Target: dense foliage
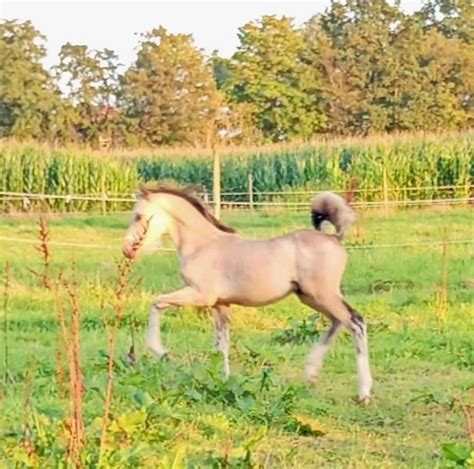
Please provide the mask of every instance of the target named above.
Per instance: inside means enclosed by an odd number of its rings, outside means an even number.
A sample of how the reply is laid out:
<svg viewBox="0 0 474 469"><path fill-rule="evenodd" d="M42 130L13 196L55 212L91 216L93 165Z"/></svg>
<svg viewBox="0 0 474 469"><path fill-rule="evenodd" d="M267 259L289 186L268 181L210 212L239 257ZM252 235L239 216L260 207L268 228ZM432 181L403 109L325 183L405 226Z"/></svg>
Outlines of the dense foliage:
<svg viewBox="0 0 474 469"><path fill-rule="evenodd" d="M110 50L91 50L85 45L65 44L61 49L56 67L47 71L43 66L46 39L29 21L5 20L0 22L0 137L30 138L57 143L85 143L92 146L145 146L174 145L209 146L217 135L235 143L256 143L274 141L305 140L322 133L367 135L371 133L416 130L458 129L471 126L473 117L474 61L474 6L470 0L427 0L419 11L409 14L388 0L333 0L328 8L300 27L296 27L290 18L269 16L245 24L239 30L240 45L232 58L206 57L195 45L191 35L171 34L161 26L141 35L136 61L122 72L116 54Z"/></svg>
<svg viewBox="0 0 474 469"><path fill-rule="evenodd" d="M247 201L248 176L253 175L253 192L283 191L292 189L321 190L354 190L354 200L382 200L384 184L390 191L390 199L406 200L411 199L468 196L474 173L473 132L465 132L441 137L416 135L403 137L356 139L338 142L290 146L278 145L238 151L229 149L222 155L222 181L224 200ZM212 192L212 156L205 152L191 157L184 149L182 156L177 152L110 153L106 155L82 150L53 150L35 145L2 145L0 149L0 191L66 195L83 194L100 196L105 193L111 196L132 194L140 181L173 179L181 183L194 183L202 186L208 193ZM63 200L55 200L50 202L55 209L87 210L100 207L100 203L88 201L75 201L67 203ZM452 185L458 188L447 191L438 187ZM299 199L307 201L308 196L303 194ZM421 188L409 192L406 188ZM256 195L255 201L263 200ZM286 200L298 201L294 197ZM274 194L273 199L282 197Z"/></svg>

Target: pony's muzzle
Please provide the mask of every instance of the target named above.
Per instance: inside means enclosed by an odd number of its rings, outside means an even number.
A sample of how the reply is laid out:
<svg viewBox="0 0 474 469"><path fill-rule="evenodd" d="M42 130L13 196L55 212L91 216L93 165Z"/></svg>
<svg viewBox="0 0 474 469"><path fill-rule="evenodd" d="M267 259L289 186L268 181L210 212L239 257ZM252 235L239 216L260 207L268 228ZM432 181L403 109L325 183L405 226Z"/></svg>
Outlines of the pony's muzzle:
<svg viewBox="0 0 474 469"><path fill-rule="evenodd" d="M134 259L137 253L137 250L133 243L127 242L125 242L122 247L122 252L125 257L129 259Z"/></svg>

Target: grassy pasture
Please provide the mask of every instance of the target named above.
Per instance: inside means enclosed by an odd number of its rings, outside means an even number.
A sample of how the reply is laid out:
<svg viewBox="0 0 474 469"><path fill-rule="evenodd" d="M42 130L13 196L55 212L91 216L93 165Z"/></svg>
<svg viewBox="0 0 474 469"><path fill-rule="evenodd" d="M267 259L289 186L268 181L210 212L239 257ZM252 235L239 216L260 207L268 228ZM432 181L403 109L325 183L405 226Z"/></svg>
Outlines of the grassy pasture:
<svg viewBox="0 0 474 469"><path fill-rule="evenodd" d="M170 310L163 316L163 338L172 355L170 361L156 362L144 349L143 338L149 304L155 294L181 286L174 253L162 252L138 259L134 276L143 280L128 298L118 337L112 421L106 457L108 467L397 467L443 467L450 464L441 448L450 442L468 448L465 417L460 404L474 405L474 286L473 245L448 245L447 306L441 300L442 246L425 246L351 251L343 288L347 299L368 319L369 341L375 385L375 401L367 409L356 404L356 379L353 347L348 333L341 336L328 356L316 389L307 388L302 369L310 344L328 324L323 318L308 319L313 313L294 298L260 309L233 307L231 366L234 374L227 383L220 378L221 358L214 350L211 320L206 311ZM39 270L42 266L33 245L0 241L0 268L3 274L7 260L12 269L8 308L8 380L0 387L0 467L34 466L57 467L64 456L64 409L68 407L58 390L55 353L58 333L54 295L41 287L29 268ZM84 411L87 435L84 464L92 467L97 461L107 362L107 343L100 302L108 297L117 270L113 259L121 257L118 248L128 221L125 216L106 217L87 215L51 219L52 241L69 241L109 246L102 249L71 248L52 245L51 277L63 270L70 279L72 260L76 266L81 314L81 346L85 388ZM445 226L450 240L473 239L472 212L465 207L442 210L411 210L395 212L388 217L372 212L364 213L345 242L347 246L429 242L443 239ZM309 214L268 212L226 212L223 219L251 237L274 236L309 224ZM0 219L1 237L35 238L38 227L30 217ZM135 367L129 365L126 355L131 343L131 329L135 336L138 359ZM27 421L33 449L22 444ZM5 371L5 347L0 350L2 376ZM30 405L25 405L25 396L31 386Z"/></svg>

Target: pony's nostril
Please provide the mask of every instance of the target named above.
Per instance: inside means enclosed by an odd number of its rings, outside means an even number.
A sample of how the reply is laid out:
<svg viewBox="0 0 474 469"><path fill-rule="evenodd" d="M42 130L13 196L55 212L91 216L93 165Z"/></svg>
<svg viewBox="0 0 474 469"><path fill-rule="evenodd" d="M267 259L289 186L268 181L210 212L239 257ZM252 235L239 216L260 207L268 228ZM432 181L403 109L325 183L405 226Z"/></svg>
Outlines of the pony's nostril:
<svg viewBox="0 0 474 469"><path fill-rule="evenodd" d="M131 259L134 257L135 251L132 247L131 245L127 244L122 247L122 252L125 257L129 259Z"/></svg>

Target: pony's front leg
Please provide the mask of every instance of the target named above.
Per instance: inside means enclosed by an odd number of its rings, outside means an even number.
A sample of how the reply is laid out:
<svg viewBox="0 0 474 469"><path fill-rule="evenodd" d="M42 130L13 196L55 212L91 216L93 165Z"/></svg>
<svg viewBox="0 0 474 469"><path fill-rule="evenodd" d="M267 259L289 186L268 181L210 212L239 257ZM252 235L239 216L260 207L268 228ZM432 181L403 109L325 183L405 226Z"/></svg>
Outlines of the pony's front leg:
<svg viewBox="0 0 474 469"><path fill-rule="evenodd" d="M214 322L215 328L216 345L223 356L224 363L223 367L224 375L227 378L230 374L229 349L230 345L229 320L229 315L230 309L228 306L220 305L216 305L213 309Z"/></svg>
<svg viewBox="0 0 474 469"><path fill-rule="evenodd" d="M198 291L190 286L167 294L159 295L154 301L150 309L149 324L146 341L149 348L159 357L163 357L167 352L162 343L161 336L160 321L162 311L166 308L174 306L212 306L212 302L207 299Z"/></svg>
<svg viewBox="0 0 474 469"><path fill-rule="evenodd" d="M161 358L167 354L167 350L163 347L161 337L160 319L162 310L153 303L151 306L149 316L149 322L146 340L147 345L152 352L157 356Z"/></svg>

